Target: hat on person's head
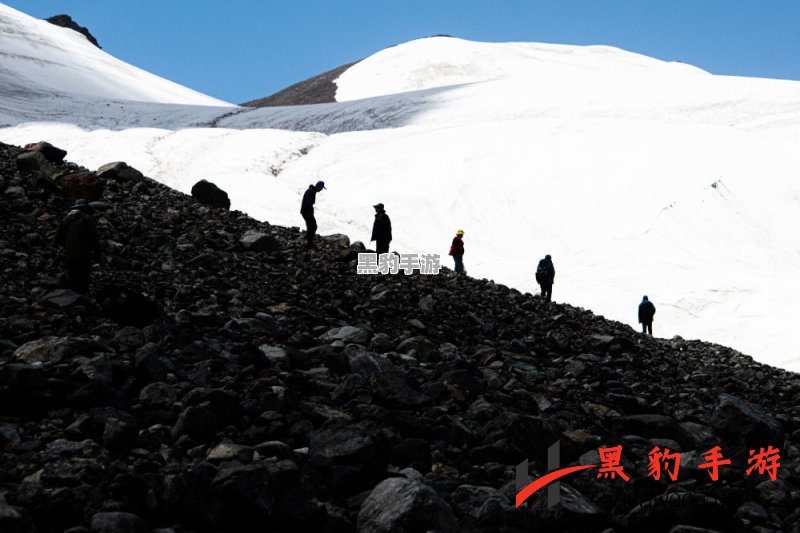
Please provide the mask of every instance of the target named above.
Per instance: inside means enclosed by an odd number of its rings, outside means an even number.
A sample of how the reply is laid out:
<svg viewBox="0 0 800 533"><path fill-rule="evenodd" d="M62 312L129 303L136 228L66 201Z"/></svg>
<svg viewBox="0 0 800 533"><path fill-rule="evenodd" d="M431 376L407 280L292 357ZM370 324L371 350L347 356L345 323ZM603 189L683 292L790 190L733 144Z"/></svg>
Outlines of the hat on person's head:
<svg viewBox="0 0 800 533"><path fill-rule="evenodd" d="M457 233L457 235L463 235L464 233L464 231L462 230L458 230Z"/></svg>
<svg viewBox="0 0 800 533"><path fill-rule="evenodd" d="M550 256L549 254L545 256L545 259L550 260L551 258L551 254Z"/></svg>
<svg viewBox="0 0 800 533"><path fill-rule="evenodd" d="M373 206L376 209L380 210L384 210L384 205L383 203L379 203Z"/></svg>
<svg viewBox="0 0 800 533"><path fill-rule="evenodd" d="M324 181L320 180L318 180L315 186L318 188L326 189L325 185Z"/></svg>
<svg viewBox="0 0 800 533"><path fill-rule="evenodd" d="M648 296L646 295L643 296L643 301L648 301Z"/></svg>

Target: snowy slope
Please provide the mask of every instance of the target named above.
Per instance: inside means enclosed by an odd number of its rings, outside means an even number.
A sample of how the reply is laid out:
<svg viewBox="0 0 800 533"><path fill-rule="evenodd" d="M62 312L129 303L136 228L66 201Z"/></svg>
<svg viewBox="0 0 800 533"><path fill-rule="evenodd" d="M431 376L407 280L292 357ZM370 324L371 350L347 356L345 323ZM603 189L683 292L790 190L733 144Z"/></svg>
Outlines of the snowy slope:
<svg viewBox="0 0 800 533"><path fill-rule="evenodd" d="M78 95L104 99L216 106L230 105L154 75L116 59L94 46L82 34L28 16L0 3L0 95L35 95L39 97L58 95Z"/></svg>
<svg viewBox="0 0 800 533"><path fill-rule="evenodd" d="M437 37L417 40L381 51L347 69L336 81L338 89L335 97L339 102L402 92L525 76L536 82L546 82L548 78L566 76L608 78L620 81L627 77L639 77L643 74L652 75L675 76L708 75L704 71L682 63L666 62L607 46L591 46L581 47L532 43L490 43L472 42L454 38Z"/></svg>
<svg viewBox="0 0 800 533"><path fill-rule="evenodd" d="M533 269L540 256L551 253L558 271L553 297L636 326L636 306L644 293L658 306L654 331L659 336L681 335L730 345L765 362L800 371L800 333L790 322L800 314L800 195L800 82L715 76L685 64L665 62L607 47L576 47L521 43L493 44L433 37L384 50L348 69L337 81L339 103L287 108L236 109L122 102L98 108L79 108L37 118L35 107L15 122L45 120L79 125L34 122L0 130L0 141L19 143L46 139L70 151L69 158L92 168L112 160L126 160L149 175L185 192L202 177L216 182L231 194L233 206L276 224L301 225L298 202L305 187L320 176L329 188L318 196L317 215L321 233L342 232L364 242L369 238L374 202L383 201L393 221L395 250L440 253L446 265L450 239L458 228L465 229L465 264L471 276L491 278L534 293ZM467 320L480 320L479 308ZM9 102L0 95L0 109Z"/></svg>

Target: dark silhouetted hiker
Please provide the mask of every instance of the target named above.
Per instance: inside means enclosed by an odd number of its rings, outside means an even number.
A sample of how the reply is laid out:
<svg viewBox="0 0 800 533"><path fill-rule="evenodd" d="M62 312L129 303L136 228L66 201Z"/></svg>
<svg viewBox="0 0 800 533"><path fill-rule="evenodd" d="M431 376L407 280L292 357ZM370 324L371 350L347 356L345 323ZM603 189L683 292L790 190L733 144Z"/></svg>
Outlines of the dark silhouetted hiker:
<svg viewBox="0 0 800 533"><path fill-rule="evenodd" d="M314 206L316 197L316 193L326 188L324 182L320 180L314 185L310 185L304 194L302 201L300 212L306 222L307 230L307 244L308 248L314 248L314 238L317 228L317 224L314 215Z"/></svg>
<svg viewBox="0 0 800 533"><path fill-rule="evenodd" d="M391 222L385 211L383 203L380 203L373 206L375 208L376 212L372 233L371 240L376 242L376 252L380 254L389 252L389 245L392 238Z"/></svg>
<svg viewBox="0 0 800 533"><path fill-rule="evenodd" d="M645 295L638 307L638 317L639 321L642 325L642 330L643 334L649 333L652 337L652 324L654 315L656 311L654 304L648 300L648 296Z"/></svg>
<svg viewBox="0 0 800 533"><path fill-rule="evenodd" d="M96 224L91 214L93 210L85 200L78 200L58 227L55 237L56 244L64 248L64 255L70 288L75 291L84 294L89 291L92 256L98 252L98 237Z"/></svg>
<svg viewBox="0 0 800 533"><path fill-rule="evenodd" d="M454 272L458 273L464 273L464 268L463 264L464 246L463 240L464 230L458 230L456 235L453 239L449 254L453 257L455 264Z"/></svg>
<svg viewBox="0 0 800 533"><path fill-rule="evenodd" d="M538 264L535 276L537 282L540 286L541 294L547 301L551 301L552 295L552 287L554 282L555 272L554 266L550 255L546 255Z"/></svg>

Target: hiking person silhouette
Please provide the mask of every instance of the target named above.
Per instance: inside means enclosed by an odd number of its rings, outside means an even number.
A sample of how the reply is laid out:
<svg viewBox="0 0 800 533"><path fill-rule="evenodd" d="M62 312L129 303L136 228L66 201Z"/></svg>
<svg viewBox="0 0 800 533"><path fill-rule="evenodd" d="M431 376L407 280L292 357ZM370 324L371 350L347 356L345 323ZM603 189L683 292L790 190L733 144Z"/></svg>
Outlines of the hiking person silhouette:
<svg viewBox="0 0 800 533"><path fill-rule="evenodd" d="M314 238L317 228L317 224L314 215L314 206L317 192L325 188L324 182L320 180L314 185L310 185L303 195L300 213L303 217L306 223L307 231L307 248L314 248Z"/></svg>
<svg viewBox="0 0 800 533"><path fill-rule="evenodd" d="M376 211L371 240L376 242L376 250L377 254L389 253L389 245L392 239L392 235L391 222L382 203L379 203L373 206Z"/></svg>
<svg viewBox="0 0 800 533"><path fill-rule="evenodd" d="M464 251L464 245L463 240L464 230L458 230L456 235L453 239L449 253L453 257L455 265L453 270L457 273L463 273L464 271L463 259Z"/></svg>
<svg viewBox="0 0 800 533"><path fill-rule="evenodd" d="M546 255L538 264L535 276L537 282L540 286L541 294L547 301L551 301L552 295L552 287L554 282L555 272L554 266L550 255Z"/></svg>
<svg viewBox="0 0 800 533"><path fill-rule="evenodd" d="M638 307L638 317L639 321L642 325L642 333L646 335L649 331L650 336L652 336L652 324L654 315L656 311L654 304L648 300L648 296L645 295Z"/></svg>

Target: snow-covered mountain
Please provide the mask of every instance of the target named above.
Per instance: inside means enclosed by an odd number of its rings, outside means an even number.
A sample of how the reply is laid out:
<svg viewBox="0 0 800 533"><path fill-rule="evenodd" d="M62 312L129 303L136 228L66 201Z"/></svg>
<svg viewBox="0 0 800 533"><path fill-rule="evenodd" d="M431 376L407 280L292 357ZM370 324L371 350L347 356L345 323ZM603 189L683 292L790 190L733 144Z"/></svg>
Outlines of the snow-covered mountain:
<svg viewBox="0 0 800 533"><path fill-rule="evenodd" d="M35 19L0 3L0 93L5 101L0 110L0 122L9 120L2 115L14 115L37 103L41 112L48 112L73 98L88 104L87 99L124 100L155 103L168 103L210 106L224 106L228 104L159 77L114 58L89 42L87 38L76 31L54 25L46 21Z"/></svg>
<svg viewBox="0 0 800 533"><path fill-rule="evenodd" d="M440 253L446 265L450 240L458 228L465 230L467 272L534 292L533 271L538 258L551 253L558 271L553 297L635 326L637 304L645 293L658 306L654 330L657 336L677 335L727 344L768 363L800 371L800 332L791 323L800 313L800 82L716 76L685 64L658 60L612 48L518 43L479 43L444 37L418 40L384 50L346 69L337 80L337 103L274 108L197 107L212 100L139 98L115 77L118 61L100 62L93 46L60 55L62 68L46 71L50 84L26 82L9 92L7 79L30 79L31 62L4 62L0 76L0 122L14 125L0 130L0 140L19 144L45 139L70 151L69 158L90 167L121 159L170 186L187 192L198 179L211 179L229 192L234 207L276 224L300 226L299 197L310 182L323 177L329 189L318 195L317 215L321 233L343 232L360 241L369 239L374 203L383 201L393 222L396 251ZM77 46L66 30L39 24L0 6L0 53L6 54L5 33L16 36L15 49L35 50L34 43L54 34ZM92 66L96 84L86 88L71 84L75 95L42 98L43 88ZM480 308L464 320L482 320ZM120 93L92 92L111 85Z"/></svg>

